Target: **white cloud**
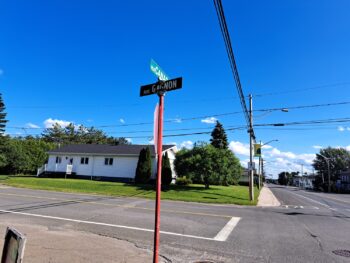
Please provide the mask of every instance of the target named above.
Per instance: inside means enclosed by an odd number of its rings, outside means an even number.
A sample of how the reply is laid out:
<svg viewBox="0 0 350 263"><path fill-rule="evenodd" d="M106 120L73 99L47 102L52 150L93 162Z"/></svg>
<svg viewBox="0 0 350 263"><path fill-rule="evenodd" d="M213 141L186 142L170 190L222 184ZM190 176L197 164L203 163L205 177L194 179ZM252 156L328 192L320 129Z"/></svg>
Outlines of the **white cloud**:
<svg viewBox="0 0 350 263"><path fill-rule="evenodd" d="M45 128L49 128L53 127L54 124L58 123L61 127L65 127L67 126L71 123L73 122L69 121L55 119L50 118L48 119L43 122L45 127Z"/></svg>
<svg viewBox="0 0 350 263"><path fill-rule="evenodd" d="M240 160L240 162L242 166L242 167L247 168L248 166L248 164L250 160L248 159L243 159L245 160Z"/></svg>
<svg viewBox="0 0 350 263"><path fill-rule="evenodd" d="M167 142L163 144L169 145L173 145L177 146L177 143L175 142Z"/></svg>
<svg viewBox="0 0 350 263"><path fill-rule="evenodd" d="M202 123L212 124L216 123L217 119L218 118L212 117L208 117L206 118L201 120Z"/></svg>
<svg viewBox="0 0 350 263"><path fill-rule="evenodd" d="M309 174L313 172L312 164L316 154L302 153L296 153L289 151L282 151L274 147L270 146L268 147L262 147L266 149L262 152L265 165L265 171L267 175L272 174L276 178L279 173L285 171L292 171L301 172L301 167L303 164L303 173L307 172ZM231 141L229 145L229 149L241 157L244 157L240 160L242 167L247 167L247 164L250 160L245 158L250 154L249 148L249 144L243 143L239 141ZM255 157L256 167L258 162ZM348 147L350 150L350 145Z"/></svg>
<svg viewBox="0 0 350 263"><path fill-rule="evenodd" d="M345 129L343 126L338 126L338 131L343 132Z"/></svg>
<svg viewBox="0 0 350 263"><path fill-rule="evenodd" d="M188 141L184 141L180 144L180 148L192 149L193 148L193 144L195 144L191 141L189 139Z"/></svg>
<svg viewBox="0 0 350 263"><path fill-rule="evenodd" d="M119 119L120 123L124 124L125 122L126 121L122 118Z"/></svg>
<svg viewBox="0 0 350 263"><path fill-rule="evenodd" d="M262 149L270 149L273 147L270 145L264 145L263 144Z"/></svg>
<svg viewBox="0 0 350 263"><path fill-rule="evenodd" d="M272 148L272 150L268 151L265 152L265 154L271 157L276 158L280 157L283 158L295 159L296 157L296 155L294 153L290 152L282 152L276 148Z"/></svg>
<svg viewBox="0 0 350 263"><path fill-rule="evenodd" d="M311 146L315 149L322 149L324 147L317 145Z"/></svg>
<svg viewBox="0 0 350 263"><path fill-rule="evenodd" d="M350 145L349 145L344 148L349 151L350 151Z"/></svg>
<svg viewBox="0 0 350 263"><path fill-rule="evenodd" d="M37 125L32 123L27 123L25 126L29 128L31 128L36 129L41 127Z"/></svg>
<svg viewBox="0 0 350 263"><path fill-rule="evenodd" d="M229 144L229 149L236 154L247 156L251 155L250 154L249 144L244 144L238 141L231 141Z"/></svg>
<svg viewBox="0 0 350 263"><path fill-rule="evenodd" d="M132 139L130 138L125 138L126 141L130 143L132 143Z"/></svg>

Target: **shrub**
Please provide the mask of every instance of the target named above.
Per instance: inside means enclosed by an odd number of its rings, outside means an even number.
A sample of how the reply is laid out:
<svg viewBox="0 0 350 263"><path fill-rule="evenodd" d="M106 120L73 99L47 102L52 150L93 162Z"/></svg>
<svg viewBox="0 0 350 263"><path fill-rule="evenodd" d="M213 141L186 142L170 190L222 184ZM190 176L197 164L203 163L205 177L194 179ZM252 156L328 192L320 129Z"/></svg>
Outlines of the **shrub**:
<svg viewBox="0 0 350 263"><path fill-rule="evenodd" d="M147 148L143 148L140 152L140 153L135 174L135 183L139 184L143 184L147 183L150 179L151 175L151 155L150 150L147 146Z"/></svg>
<svg viewBox="0 0 350 263"><path fill-rule="evenodd" d="M167 153L167 151L163 157L162 164L162 172L161 177L162 175L161 182L162 180L162 185L167 186L169 186L171 184L172 180L172 172L169 158Z"/></svg>
<svg viewBox="0 0 350 263"><path fill-rule="evenodd" d="M184 186L187 185L192 184L192 180L191 179L186 177L187 176L182 176L184 177L178 177L176 180L176 185L180 185Z"/></svg>

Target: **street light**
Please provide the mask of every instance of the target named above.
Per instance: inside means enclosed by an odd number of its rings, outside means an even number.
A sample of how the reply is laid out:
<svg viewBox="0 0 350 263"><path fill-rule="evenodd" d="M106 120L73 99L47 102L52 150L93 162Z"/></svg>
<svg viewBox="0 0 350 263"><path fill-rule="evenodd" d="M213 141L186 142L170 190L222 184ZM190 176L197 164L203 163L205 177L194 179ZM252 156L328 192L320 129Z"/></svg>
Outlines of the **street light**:
<svg viewBox="0 0 350 263"><path fill-rule="evenodd" d="M320 156L322 157L326 160L328 169L328 193L330 193L330 165L329 160L332 159L320 154L315 154Z"/></svg>
<svg viewBox="0 0 350 263"><path fill-rule="evenodd" d="M258 180L258 187L260 190L261 184L261 178L263 169L262 165L263 166L261 155L260 153L259 159ZM267 145L272 142L277 142L278 140L279 139L275 139L271 140L263 144L262 145L260 140L260 144L262 148L263 146L266 145Z"/></svg>
<svg viewBox="0 0 350 263"><path fill-rule="evenodd" d="M276 139L272 139L274 140L271 140L263 144L261 144L261 147L265 145L267 145L272 142L277 142L280 140Z"/></svg>

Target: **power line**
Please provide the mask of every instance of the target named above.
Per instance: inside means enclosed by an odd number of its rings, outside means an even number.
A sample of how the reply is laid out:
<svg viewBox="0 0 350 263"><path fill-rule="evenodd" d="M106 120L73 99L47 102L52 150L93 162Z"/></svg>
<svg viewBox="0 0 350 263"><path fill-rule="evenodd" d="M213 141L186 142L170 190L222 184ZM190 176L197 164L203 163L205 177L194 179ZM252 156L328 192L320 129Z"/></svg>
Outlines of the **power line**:
<svg viewBox="0 0 350 263"><path fill-rule="evenodd" d="M325 124L346 123L350 123L350 117L345 117L343 118L338 118L328 119L316 120L298 121L282 123L265 123L255 124L254 126L258 129L284 130L313 130L317 129L328 128L329 127L314 127L319 125ZM210 134L213 130L208 130L201 132L184 133L176 134L165 134L164 137L175 137L186 136L206 134ZM234 126L227 126L226 131L236 131L243 130L247 127L244 125L236 125ZM149 135L139 136L124 136L130 138L152 138L151 131L138 131L141 133L151 132ZM299 128L282 128L279 126L292 126L294 125L303 126L301 125L310 126L315 126L313 127ZM189 128L187 129L178 129L166 130L169 131L190 130L194 130ZM25 134L26 136L29 135L36 136L41 134ZM12 135L18 136L20 134L7 134ZM125 137L123 136L116 136L119 137ZM196 129L202 129L201 127ZM119 134L121 133L115 132ZM205 129L207 128L202 128ZM109 132L112 133L114 132Z"/></svg>
<svg viewBox="0 0 350 263"><path fill-rule="evenodd" d="M335 106L346 105L350 104L350 101L342 101L344 102L339 102L320 104L305 105L293 106L289 106L278 108L257 109L253 112L264 112L279 111L285 109L300 109L311 108L326 107ZM198 116L183 118L174 118L163 121L166 123L179 123L179 122L195 120L208 118L213 117L221 117L234 115L243 113L243 111L238 111L234 112L231 112L214 114ZM134 126L153 125L153 122L141 122L137 123L123 124L103 125L99 125L87 127L85 128L92 128L90 127L99 128L106 128L125 127ZM15 129L38 130L42 130L47 128L40 127L31 127L13 126L8 126L7 128Z"/></svg>
<svg viewBox="0 0 350 263"><path fill-rule="evenodd" d="M222 5L221 0L214 0L214 4L217 15L219 22L221 32L223 36L226 49L231 68L234 78L236 86L237 91L239 96L241 105L245 118L247 126L250 131L251 135L255 138L254 131L250 126L249 115L246 103L244 94L242 88L235 59L234 54L232 47L231 40L228 29L223 9Z"/></svg>
<svg viewBox="0 0 350 263"><path fill-rule="evenodd" d="M275 92L270 92L258 94L253 95L253 97L258 97L271 96L284 94L293 93L302 92L319 89L337 87L350 85L350 82L341 82L343 83L338 83L322 85L313 87L296 89L286 90L279 91Z"/></svg>

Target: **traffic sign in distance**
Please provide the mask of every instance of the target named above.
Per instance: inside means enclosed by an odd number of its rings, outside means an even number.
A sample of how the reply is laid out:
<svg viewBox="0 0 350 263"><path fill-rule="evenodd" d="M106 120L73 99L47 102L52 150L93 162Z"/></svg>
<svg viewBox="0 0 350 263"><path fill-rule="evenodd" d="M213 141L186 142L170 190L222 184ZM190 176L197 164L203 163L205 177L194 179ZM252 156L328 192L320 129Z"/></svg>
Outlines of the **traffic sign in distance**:
<svg viewBox="0 0 350 263"><path fill-rule="evenodd" d="M145 96L155 94L159 92L165 92L174 90L182 88L182 77L178 78L177 78L166 81L160 81L153 84L152 84L141 86L140 95L141 96Z"/></svg>

